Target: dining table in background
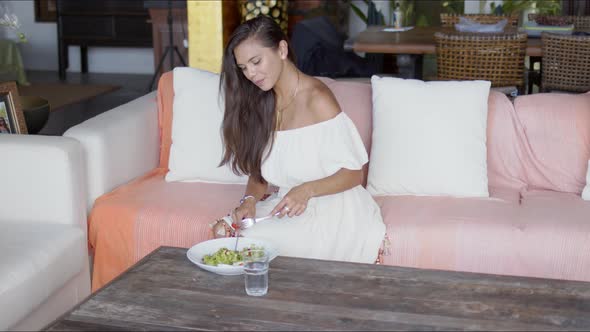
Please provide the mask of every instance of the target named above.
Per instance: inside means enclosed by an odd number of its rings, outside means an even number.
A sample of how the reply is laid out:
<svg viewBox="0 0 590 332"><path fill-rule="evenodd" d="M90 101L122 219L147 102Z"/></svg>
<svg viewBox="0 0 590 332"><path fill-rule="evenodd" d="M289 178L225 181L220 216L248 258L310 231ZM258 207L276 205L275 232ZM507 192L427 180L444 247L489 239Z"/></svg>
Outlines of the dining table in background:
<svg viewBox="0 0 590 332"><path fill-rule="evenodd" d="M359 33L357 37L345 43L345 49L348 44L348 49L356 52L407 55L413 60L408 61L407 57L398 57L397 63L399 68L413 64L413 78L422 78L422 63L424 54L436 54L436 45L434 36L435 32L445 32L447 33L456 32L455 28L429 27L415 27L409 30L396 32L388 31L383 31L387 26L371 26ZM540 57L542 54L542 46L541 39L537 37L529 37L527 41L526 56ZM506 28L503 33L514 33L519 32L519 30Z"/></svg>

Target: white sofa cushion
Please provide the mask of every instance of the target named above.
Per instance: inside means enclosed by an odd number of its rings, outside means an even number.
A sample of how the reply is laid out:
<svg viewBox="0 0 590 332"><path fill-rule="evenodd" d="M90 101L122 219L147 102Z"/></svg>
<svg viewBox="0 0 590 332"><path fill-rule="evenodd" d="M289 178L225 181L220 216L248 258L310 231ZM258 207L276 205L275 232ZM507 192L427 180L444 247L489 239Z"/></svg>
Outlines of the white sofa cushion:
<svg viewBox="0 0 590 332"><path fill-rule="evenodd" d="M5 330L22 319L35 308L82 270L87 260L86 236L84 230L79 227L62 224L32 223L21 222L17 223L2 221L0 227L0 309L0 330Z"/></svg>
<svg viewBox="0 0 590 332"><path fill-rule="evenodd" d="M586 179L586 185L582 193L582 197L585 201L586 200L590 201L590 159L588 162L588 167Z"/></svg>
<svg viewBox="0 0 590 332"><path fill-rule="evenodd" d="M166 175L166 181L192 181L218 183L245 184L248 177L235 175L227 165L217 167L222 158L223 150L221 130L224 108L223 100L219 97L219 87L220 75L198 69L183 67L174 68L173 82L174 92L172 130L172 140L169 163L169 171Z"/></svg>
<svg viewBox="0 0 590 332"><path fill-rule="evenodd" d="M368 177L368 190L374 195L422 195L435 196L444 195L464 197L488 197L487 160L486 137L488 101L490 81L462 81L428 82L395 78L383 78L372 76L373 121L372 145Z"/></svg>
<svg viewBox="0 0 590 332"><path fill-rule="evenodd" d="M158 166L160 142L158 120L158 105L156 96L157 92L153 91L145 95L90 119L67 130L63 136L74 138L80 142L84 151L87 167L86 180L88 193L86 202L88 213L92 208L96 198L135 178L143 175Z"/></svg>
<svg viewBox="0 0 590 332"><path fill-rule="evenodd" d="M87 227L85 202L87 195L85 180L86 176L86 166L82 146L75 139L56 136L30 135L3 135L0 139L0 154L1 162L0 183L2 187L0 191L0 221L54 223L65 223L78 226L85 230Z"/></svg>

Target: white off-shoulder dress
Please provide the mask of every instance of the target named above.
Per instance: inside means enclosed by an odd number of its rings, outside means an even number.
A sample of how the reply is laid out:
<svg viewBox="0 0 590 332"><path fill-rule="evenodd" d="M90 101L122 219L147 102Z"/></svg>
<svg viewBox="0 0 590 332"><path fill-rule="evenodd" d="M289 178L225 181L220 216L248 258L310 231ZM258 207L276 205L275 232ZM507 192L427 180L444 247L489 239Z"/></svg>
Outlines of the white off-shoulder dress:
<svg viewBox="0 0 590 332"><path fill-rule="evenodd" d="M343 192L310 199L306 210L299 216L268 219L242 231L243 236L260 239L271 242L280 250L280 254L286 256L370 263L374 263L385 234L385 226L378 206L366 189L360 185ZM261 166L262 175L268 182L280 188L278 192L256 205L257 217L267 216L291 188L303 183L324 178L332 175L342 168L358 170L368 161L368 156L359 134L351 119L342 111L332 119L305 127L277 132L272 150Z"/></svg>

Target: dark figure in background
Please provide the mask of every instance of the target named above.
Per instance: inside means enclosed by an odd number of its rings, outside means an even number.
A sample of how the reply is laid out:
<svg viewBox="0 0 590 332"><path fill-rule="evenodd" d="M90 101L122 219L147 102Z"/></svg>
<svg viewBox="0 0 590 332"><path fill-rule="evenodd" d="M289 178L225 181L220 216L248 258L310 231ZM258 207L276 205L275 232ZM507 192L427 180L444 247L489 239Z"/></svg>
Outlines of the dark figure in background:
<svg viewBox="0 0 590 332"><path fill-rule="evenodd" d="M370 77L378 71L376 66L353 52L348 52L344 50L344 43L347 38L338 32L338 31L326 17L322 16L300 21L294 27L292 38L292 46L295 53L296 62L298 69L310 76L321 76L334 78L343 77Z"/></svg>

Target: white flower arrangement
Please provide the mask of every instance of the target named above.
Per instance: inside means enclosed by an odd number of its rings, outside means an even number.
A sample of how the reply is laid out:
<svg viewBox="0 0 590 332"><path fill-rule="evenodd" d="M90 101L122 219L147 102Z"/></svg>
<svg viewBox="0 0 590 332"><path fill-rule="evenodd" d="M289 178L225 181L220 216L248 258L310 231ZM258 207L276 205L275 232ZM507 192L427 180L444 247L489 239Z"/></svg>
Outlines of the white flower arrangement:
<svg viewBox="0 0 590 332"><path fill-rule="evenodd" d="M6 27L10 29L14 30L19 39L19 41L24 43L28 41L24 33L20 31L21 25L18 18L15 14L10 13L6 6L2 5L0 8L0 14L4 13L2 17L0 17L0 26Z"/></svg>

